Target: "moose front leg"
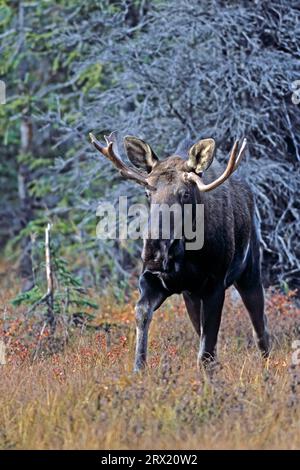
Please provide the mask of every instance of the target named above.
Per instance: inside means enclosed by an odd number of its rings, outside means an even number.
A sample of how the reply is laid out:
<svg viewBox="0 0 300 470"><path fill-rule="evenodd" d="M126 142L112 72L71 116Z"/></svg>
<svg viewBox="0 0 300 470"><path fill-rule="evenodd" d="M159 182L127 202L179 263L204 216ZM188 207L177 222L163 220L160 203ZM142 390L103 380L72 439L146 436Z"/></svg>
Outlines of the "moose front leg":
<svg viewBox="0 0 300 470"><path fill-rule="evenodd" d="M167 290L163 286L157 275L154 274L149 271L145 271L140 277L139 283L140 293L140 297L135 309L136 315L136 346L134 372L136 372L145 367L146 363L147 353L148 333L150 324L154 311L159 308L159 307L169 295Z"/></svg>
<svg viewBox="0 0 300 470"><path fill-rule="evenodd" d="M200 347L198 359L198 363L202 362L204 365L214 360L215 358L217 338L221 320L221 317L225 294L223 286L215 289L203 297L201 313L201 324Z"/></svg>

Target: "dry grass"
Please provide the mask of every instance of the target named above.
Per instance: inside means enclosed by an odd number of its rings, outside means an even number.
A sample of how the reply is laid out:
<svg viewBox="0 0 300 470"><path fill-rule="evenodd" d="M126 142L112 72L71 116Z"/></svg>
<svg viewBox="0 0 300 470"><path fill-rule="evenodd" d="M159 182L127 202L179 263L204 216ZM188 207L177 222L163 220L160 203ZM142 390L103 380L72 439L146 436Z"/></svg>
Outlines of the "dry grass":
<svg viewBox="0 0 300 470"><path fill-rule="evenodd" d="M113 305L107 300L103 303L98 322L109 319L115 323L111 335L111 345L107 344L107 335L103 332L74 332L64 350L55 354L41 354L33 361L34 345L25 342L24 321L7 303L13 292L6 288L2 296L2 307L10 319L5 333L8 355L7 365L1 365L0 398L0 448L33 449L218 449L267 449L275 448L294 449L300 447L299 366L291 368L292 339L297 339L296 323L300 321L299 312L289 299L274 293L268 303L271 328L276 336L273 353L267 364L263 365L252 342L250 323L240 303L233 305L229 295L227 299L219 344L220 364L209 378L196 368L197 340L179 297L167 303L155 315L151 329L149 367L143 376L132 374L134 339L133 304L122 306Z"/></svg>

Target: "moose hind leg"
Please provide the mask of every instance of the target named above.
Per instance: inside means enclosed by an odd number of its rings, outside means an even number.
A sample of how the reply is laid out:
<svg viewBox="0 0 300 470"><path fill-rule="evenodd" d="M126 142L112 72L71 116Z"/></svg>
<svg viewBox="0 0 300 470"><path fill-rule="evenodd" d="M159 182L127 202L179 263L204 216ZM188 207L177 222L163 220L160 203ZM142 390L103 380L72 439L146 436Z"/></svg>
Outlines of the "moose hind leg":
<svg viewBox="0 0 300 470"><path fill-rule="evenodd" d="M148 333L153 313L164 301L168 296L167 292L163 287L159 279L154 275L149 272L144 272L140 278L140 298L136 306L135 312L136 316L136 343L135 360L134 371L137 372L146 366L147 353Z"/></svg>
<svg viewBox="0 0 300 470"><path fill-rule="evenodd" d="M205 295L202 302L201 321L201 330L200 347L198 361L207 364L215 359L217 339L221 320L221 316L224 302L225 292L224 287L213 290L209 295Z"/></svg>
<svg viewBox="0 0 300 470"><path fill-rule="evenodd" d="M194 328L198 335L200 336L201 328L201 299L198 295L185 292L184 291L183 296L188 314Z"/></svg>
<svg viewBox="0 0 300 470"><path fill-rule="evenodd" d="M241 282L237 282L235 285L239 293L248 312L253 326L254 334L257 344L261 352L263 357L267 358L269 356L270 348L270 342L266 316L264 312L264 293L262 285L260 281L251 286Z"/></svg>

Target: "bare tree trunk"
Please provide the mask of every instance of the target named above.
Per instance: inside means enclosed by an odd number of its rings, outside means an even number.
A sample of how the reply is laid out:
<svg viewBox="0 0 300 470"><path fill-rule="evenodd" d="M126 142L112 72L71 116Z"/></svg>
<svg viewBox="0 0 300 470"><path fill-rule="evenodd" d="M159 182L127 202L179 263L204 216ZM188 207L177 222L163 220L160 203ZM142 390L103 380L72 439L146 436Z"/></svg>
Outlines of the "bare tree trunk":
<svg viewBox="0 0 300 470"><path fill-rule="evenodd" d="M47 313L47 320L50 326L51 334L54 334L56 325L54 313L54 294L53 277L51 261L50 233L51 227L49 223L45 230L45 253L46 267L47 289L47 304L48 308Z"/></svg>
<svg viewBox="0 0 300 470"><path fill-rule="evenodd" d="M21 219L20 221L21 229L25 228L33 216L32 201L28 190L29 174L29 170L26 165L21 163L19 167L18 178L18 186L20 205ZM30 236L25 236L21 242L21 252L19 264L19 274L21 278L21 287L22 291L30 290L34 285L34 280L32 264L31 247L31 240ZM32 126L29 118L23 116L21 124L21 154L24 155L30 151L32 139Z"/></svg>
<svg viewBox="0 0 300 470"><path fill-rule="evenodd" d="M20 230L26 227L33 217L32 201L29 192L28 187L30 172L27 165L20 161L18 173L18 188L20 204ZM21 252L18 269L21 280L21 288L23 292L31 289L34 285L34 276L32 267L31 244L31 238L28 236L22 239L21 246ZM29 115L29 108L23 110L20 127L20 153L21 157L30 152L32 148L32 124ZM24 52L26 47L25 26L25 21L24 4L21 0L19 4L19 28L18 47L19 53ZM22 60L19 66L19 91L21 95L27 92L24 87L24 81L28 65L25 60Z"/></svg>

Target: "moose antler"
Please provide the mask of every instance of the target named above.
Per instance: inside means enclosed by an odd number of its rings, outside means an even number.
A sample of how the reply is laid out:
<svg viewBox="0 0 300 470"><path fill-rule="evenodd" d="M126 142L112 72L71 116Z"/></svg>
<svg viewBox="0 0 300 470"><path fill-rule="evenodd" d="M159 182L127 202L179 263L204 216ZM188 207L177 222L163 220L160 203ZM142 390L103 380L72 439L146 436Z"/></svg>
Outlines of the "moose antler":
<svg viewBox="0 0 300 470"><path fill-rule="evenodd" d="M244 153L247 142L244 138L239 151L238 150L239 145L239 141L235 141L231 151L229 160L226 168L222 175L212 182L208 184L203 183L202 178L194 172L187 172L184 176L186 180L193 181L201 192L206 192L216 188L229 178L232 173L236 170L240 163Z"/></svg>
<svg viewBox="0 0 300 470"><path fill-rule="evenodd" d="M114 149L116 145L116 133L112 132L109 136L104 136L107 145L103 146L96 138L92 133L89 133L89 136L94 147L113 163L114 166L119 170L120 174L124 177L135 181L150 190L156 189L147 182L146 175L139 171L126 165L116 153Z"/></svg>

